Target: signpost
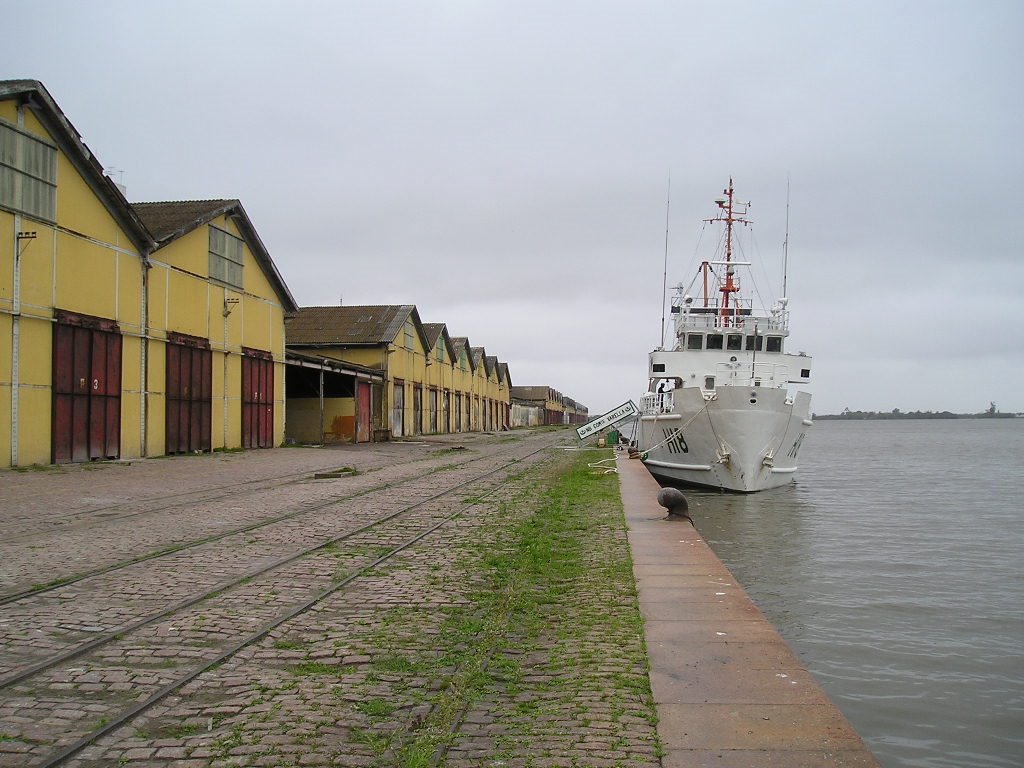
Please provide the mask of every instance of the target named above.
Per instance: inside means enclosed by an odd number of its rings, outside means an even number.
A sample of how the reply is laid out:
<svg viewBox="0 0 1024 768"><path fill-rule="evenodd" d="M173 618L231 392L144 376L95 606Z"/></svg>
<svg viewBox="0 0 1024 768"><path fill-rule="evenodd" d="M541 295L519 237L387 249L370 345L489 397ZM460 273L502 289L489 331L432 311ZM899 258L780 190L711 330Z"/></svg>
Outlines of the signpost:
<svg viewBox="0 0 1024 768"><path fill-rule="evenodd" d="M579 439L583 440L595 433L629 418L638 415L639 411L631 400L626 402L609 412L581 426L576 429Z"/></svg>

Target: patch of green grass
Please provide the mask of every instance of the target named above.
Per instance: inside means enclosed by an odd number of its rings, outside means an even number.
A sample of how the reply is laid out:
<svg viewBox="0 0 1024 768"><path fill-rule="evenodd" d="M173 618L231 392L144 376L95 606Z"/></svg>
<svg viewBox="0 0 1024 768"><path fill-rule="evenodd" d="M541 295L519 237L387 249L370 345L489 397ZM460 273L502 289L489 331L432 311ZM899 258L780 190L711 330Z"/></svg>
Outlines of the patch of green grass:
<svg viewBox="0 0 1024 768"><path fill-rule="evenodd" d="M446 640L450 642L461 643L468 642L481 633L486 625L485 619L479 615L466 615L462 613L455 613L447 617L442 627Z"/></svg>
<svg viewBox="0 0 1024 768"><path fill-rule="evenodd" d="M372 667L379 672L402 673L413 673L418 671L418 666L405 656L396 655L376 658L372 662Z"/></svg>
<svg viewBox="0 0 1024 768"><path fill-rule="evenodd" d="M348 733L348 737L353 743L366 745L374 754L378 756L384 753L388 748L390 744L390 739L386 736L375 732L360 728L351 728Z"/></svg>
<svg viewBox="0 0 1024 768"><path fill-rule="evenodd" d="M292 670L292 673L297 676L319 676L340 677L348 674L352 669L346 665L327 664L322 662L308 661L296 665Z"/></svg>
<svg viewBox="0 0 1024 768"><path fill-rule="evenodd" d="M273 647L274 649L283 650L301 650L304 646L300 643L290 640L282 639L274 642Z"/></svg>
<svg viewBox="0 0 1024 768"><path fill-rule="evenodd" d="M71 576L63 577L55 579L49 582L33 584L31 588L33 591L37 591L54 588L71 582L79 577L73 575Z"/></svg>
<svg viewBox="0 0 1024 768"><path fill-rule="evenodd" d="M383 699L378 698L360 702L355 706L356 710L368 716L378 718L384 718L390 716L397 708L395 705Z"/></svg>
<svg viewBox="0 0 1024 768"><path fill-rule="evenodd" d="M64 470L58 465L33 464L24 466L11 467L12 471L24 473L29 472L63 472Z"/></svg>
<svg viewBox="0 0 1024 768"><path fill-rule="evenodd" d="M429 743L421 742L415 742L404 747L399 752L399 765L403 768L429 768L433 763L433 758L436 750L432 748Z"/></svg>
<svg viewBox="0 0 1024 768"><path fill-rule="evenodd" d="M216 742L214 746L220 753L221 757L227 757L230 751L243 744L244 723L236 723L227 734Z"/></svg>
<svg viewBox="0 0 1024 768"><path fill-rule="evenodd" d="M430 455L437 456L442 456L456 454L463 454L471 452L470 450L463 446L455 446L455 447L440 449L432 451Z"/></svg>
<svg viewBox="0 0 1024 768"><path fill-rule="evenodd" d="M539 709L539 705L538 701L529 700L516 703L516 713L523 715L533 715L537 713Z"/></svg>

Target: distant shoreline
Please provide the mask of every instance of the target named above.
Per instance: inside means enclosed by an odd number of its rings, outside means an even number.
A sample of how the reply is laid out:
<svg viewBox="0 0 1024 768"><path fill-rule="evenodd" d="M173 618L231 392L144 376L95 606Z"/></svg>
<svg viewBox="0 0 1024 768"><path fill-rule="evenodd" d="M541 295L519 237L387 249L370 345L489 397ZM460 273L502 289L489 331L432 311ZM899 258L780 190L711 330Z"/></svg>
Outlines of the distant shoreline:
<svg viewBox="0 0 1024 768"><path fill-rule="evenodd" d="M836 420L853 421L876 420L904 420L911 419L916 420L939 419L1008 419L1017 418L1017 413L988 413L962 414L945 411L939 412L898 412L877 412L851 411L840 414L813 414L813 420Z"/></svg>

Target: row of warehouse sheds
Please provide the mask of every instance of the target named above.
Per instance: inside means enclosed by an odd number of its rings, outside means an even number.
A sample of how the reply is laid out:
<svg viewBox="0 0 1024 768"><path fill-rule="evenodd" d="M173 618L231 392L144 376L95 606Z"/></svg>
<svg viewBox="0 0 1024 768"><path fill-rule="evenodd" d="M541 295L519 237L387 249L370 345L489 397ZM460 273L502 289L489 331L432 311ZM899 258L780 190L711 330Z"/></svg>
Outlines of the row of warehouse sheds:
<svg viewBox="0 0 1024 768"><path fill-rule="evenodd" d="M272 447L286 442L370 441L425 434L498 430L518 426L586 421L586 408L548 387L513 387L508 365L440 323L422 323L415 305L298 307L239 200L129 203L41 83L31 80L0 81L0 467L73 462L237 448Z"/></svg>

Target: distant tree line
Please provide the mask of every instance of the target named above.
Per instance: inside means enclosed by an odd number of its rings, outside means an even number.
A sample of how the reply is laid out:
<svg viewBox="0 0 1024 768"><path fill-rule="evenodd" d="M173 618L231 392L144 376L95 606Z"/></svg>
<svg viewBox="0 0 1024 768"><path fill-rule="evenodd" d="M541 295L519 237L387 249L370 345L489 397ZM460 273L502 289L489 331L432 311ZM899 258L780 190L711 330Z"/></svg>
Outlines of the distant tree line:
<svg viewBox="0 0 1024 768"><path fill-rule="evenodd" d="M1013 413L1002 413L997 410L996 405L993 401L986 411L978 413L955 413L948 411L913 411L903 412L898 407L889 412L852 410L845 407L841 414L813 414L813 419L830 420L883 420L906 419L954 419L969 418L973 419L982 418L1013 418L1017 415Z"/></svg>

